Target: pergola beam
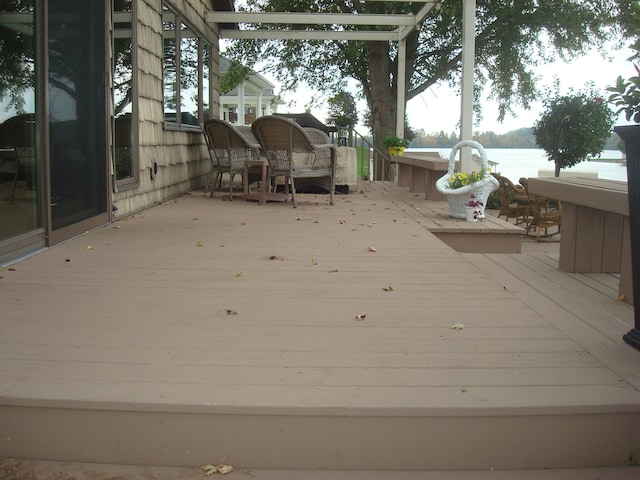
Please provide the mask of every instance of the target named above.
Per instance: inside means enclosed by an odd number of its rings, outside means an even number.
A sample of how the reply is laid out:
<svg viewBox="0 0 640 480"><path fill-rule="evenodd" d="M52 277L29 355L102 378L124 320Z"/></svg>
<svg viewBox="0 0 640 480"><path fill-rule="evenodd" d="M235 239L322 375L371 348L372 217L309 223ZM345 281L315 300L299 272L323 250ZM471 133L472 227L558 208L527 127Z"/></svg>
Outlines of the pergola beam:
<svg viewBox="0 0 640 480"><path fill-rule="evenodd" d="M396 31L351 31L329 30L245 30L222 29L218 32L222 38L235 39L265 39L288 40L338 40L357 41L398 41L400 34Z"/></svg>
<svg viewBox="0 0 640 480"><path fill-rule="evenodd" d="M398 85L396 135L402 137L404 133L405 99L404 91L407 80L405 76L406 64L406 39L434 7L439 7L440 0L413 0L417 3L424 3L417 15L335 14L288 12L206 12L206 22L213 24L236 24L240 23L290 25L364 25L398 27L394 30L383 31L343 30L272 30L260 29L252 30L220 29L220 37L232 39L327 40L348 40L399 41L397 81ZM473 112L473 79L475 48L475 0L460 0L463 4L463 48L461 120L461 140L472 138ZM402 3L406 0L366 0L371 2L384 1Z"/></svg>
<svg viewBox="0 0 640 480"><path fill-rule="evenodd" d="M277 12L207 12L206 17L206 22L227 23L279 24L332 25L361 25L394 26L416 26L416 16L411 14L398 15L376 14L345 14L323 13Z"/></svg>

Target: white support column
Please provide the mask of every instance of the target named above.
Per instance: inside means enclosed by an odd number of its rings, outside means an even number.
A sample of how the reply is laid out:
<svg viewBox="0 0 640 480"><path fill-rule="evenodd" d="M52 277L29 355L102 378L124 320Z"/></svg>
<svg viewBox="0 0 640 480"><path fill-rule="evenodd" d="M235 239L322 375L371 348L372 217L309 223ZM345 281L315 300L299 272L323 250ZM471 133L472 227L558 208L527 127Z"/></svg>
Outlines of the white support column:
<svg viewBox="0 0 640 480"><path fill-rule="evenodd" d="M237 111L238 117L237 124L241 126L245 125L245 87L244 83L238 84L238 102Z"/></svg>
<svg viewBox="0 0 640 480"><path fill-rule="evenodd" d="M463 37L461 95L461 140L471 140L473 135L474 70L475 64L475 20L476 0L463 0ZM472 154L471 149L467 148L460 149L461 155L461 171L472 171Z"/></svg>
<svg viewBox="0 0 640 480"><path fill-rule="evenodd" d="M256 94L256 118L262 116L262 93L260 92Z"/></svg>
<svg viewBox="0 0 640 480"><path fill-rule="evenodd" d="M405 90L406 80L405 76L406 68L406 37L399 38L398 59L397 86L397 101L396 136L404 139L405 102Z"/></svg>

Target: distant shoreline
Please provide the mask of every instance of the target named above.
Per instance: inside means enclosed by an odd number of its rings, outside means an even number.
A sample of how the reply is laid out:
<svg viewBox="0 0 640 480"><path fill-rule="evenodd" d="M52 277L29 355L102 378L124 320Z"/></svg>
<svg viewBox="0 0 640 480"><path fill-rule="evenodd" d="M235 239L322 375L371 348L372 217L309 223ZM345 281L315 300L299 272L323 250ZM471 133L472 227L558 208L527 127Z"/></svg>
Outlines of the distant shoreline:
<svg viewBox="0 0 640 480"><path fill-rule="evenodd" d="M610 163L614 163L625 164L626 160L625 159L605 158L596 158L592 159L588 159L587 162L595 162Z"/></svg>

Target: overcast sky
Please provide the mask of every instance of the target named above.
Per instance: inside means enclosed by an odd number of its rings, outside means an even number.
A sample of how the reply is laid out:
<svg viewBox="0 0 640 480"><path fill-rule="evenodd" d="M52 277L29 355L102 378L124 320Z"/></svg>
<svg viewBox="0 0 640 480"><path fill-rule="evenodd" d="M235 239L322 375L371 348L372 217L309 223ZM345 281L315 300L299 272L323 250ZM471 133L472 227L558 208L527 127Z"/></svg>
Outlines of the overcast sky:
<svg viewBox="0 0 640 480"><path fill-rule="evenodd" d="M540 87L552 87L555 77L559 77L562 94L568 93L568 89L580 90L590 81L594 82L597 89L601 90L604 98L608 96L604 88L614 84L618 74L626 78L635 74L632 64L626 60L634 53L628 47L609 51L614 58L610 61L604 60L598 52L593 52L584 57L578 58L569 63L559 62L541 67L538 72L541 76ZM448 87L433 88L407 103L407 112L410 126L415 129L423 129L427 133L438 132L443 129L446 133L459 130L458 124L460 115L460 100ZM494 103L484 100L483 105L483 120L475 124L474 129L482 132L491 131L501 134L519 128L532 126L542 112L541 102L537 102L530 110L517 109L515 117L507 117L503 123L497 123L498 108ZM301 89L295 94L283 93L284 100L293 103L292 107L282 106L279 111L303 112L314 92L307 89ZM322 121L326 121L326 111L321 105L312 107L312 113ZM365 127L356 127L362 134L366 133ZM617 124L626 123L623 118Z"/></svg>

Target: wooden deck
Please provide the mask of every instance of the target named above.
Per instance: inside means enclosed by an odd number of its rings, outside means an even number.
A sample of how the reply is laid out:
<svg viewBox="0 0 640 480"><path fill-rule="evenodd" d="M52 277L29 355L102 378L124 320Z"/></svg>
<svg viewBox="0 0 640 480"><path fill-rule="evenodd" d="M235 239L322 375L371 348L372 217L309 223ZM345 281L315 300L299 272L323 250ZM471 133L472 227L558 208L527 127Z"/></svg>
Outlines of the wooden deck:
<svg viewBox="0 0 640 480"><path fill-rule="evenodd" d="M544 469L611 467L624 478L638 478L638 468L621 468L637 464L640 450L640 354L621 340L633 321L633 307L616 300L616 275L572 274L557 270L557 253L459 253L434 236L386 184L366 185L356 192L338 197L332 208L325 196L304 195L297 210L288 203L256 203L190 194L75 239L4 269L0 283L0 457L141 465L198 466L223 460L243 470L424 471Z"/></svg>
<svg viewBox="0 0 640 480"><path fill-rule="evenodd" d="M481 222L473 223L449 217L448 210L448 205L446 201L439 201L425 200L423 195L387 182L378 182L372 186L411 218L457 251L467 253L521 253L521 239L526 230L494 215L488 215Z"/></svg>

